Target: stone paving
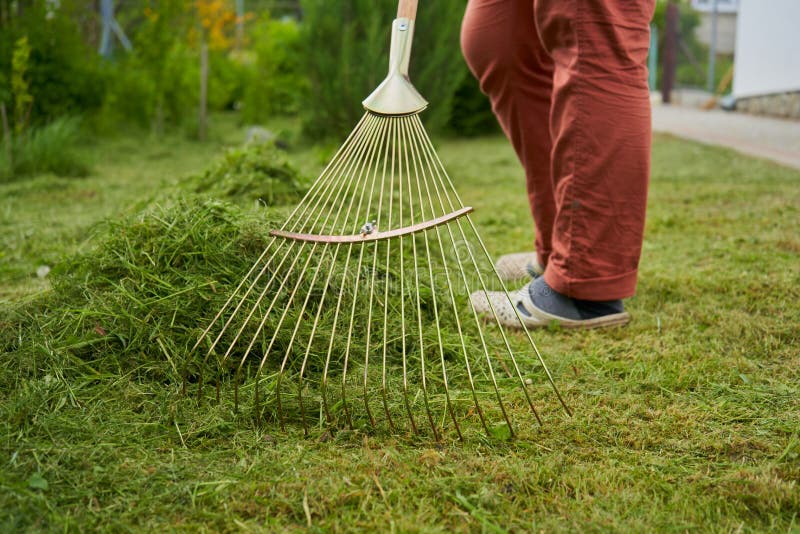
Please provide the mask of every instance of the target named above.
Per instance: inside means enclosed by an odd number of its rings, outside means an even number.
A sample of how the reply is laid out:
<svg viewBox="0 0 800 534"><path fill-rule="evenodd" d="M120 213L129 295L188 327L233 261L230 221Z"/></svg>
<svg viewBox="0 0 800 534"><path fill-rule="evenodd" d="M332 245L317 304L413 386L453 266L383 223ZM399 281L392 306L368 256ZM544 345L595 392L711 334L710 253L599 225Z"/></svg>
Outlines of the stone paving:
<svg viewBox="0 0 800 534"><path fill-rule="evenodd" d="M653 131L663 132L709 144L725 146L746 154L764 158L789 166L800 169L800 121L757 116L738 112L729 112L718 110L705 111L696 107L685 105L664 105L654 99L653 108Z"/></svg>

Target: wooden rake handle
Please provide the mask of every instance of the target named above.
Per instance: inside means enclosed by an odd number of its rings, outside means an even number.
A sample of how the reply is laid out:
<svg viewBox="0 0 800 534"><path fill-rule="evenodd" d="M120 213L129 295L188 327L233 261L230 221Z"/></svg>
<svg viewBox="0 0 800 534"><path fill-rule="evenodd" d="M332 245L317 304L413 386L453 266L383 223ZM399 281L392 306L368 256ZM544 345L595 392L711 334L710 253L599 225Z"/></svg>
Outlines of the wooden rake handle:
<svg viewBox="0 0 800 534"><path fill-rule="evenodd" d="M418 6L418 0L399 0L398 11L397 18L407 18L411 20L415 20Z"/></svg>

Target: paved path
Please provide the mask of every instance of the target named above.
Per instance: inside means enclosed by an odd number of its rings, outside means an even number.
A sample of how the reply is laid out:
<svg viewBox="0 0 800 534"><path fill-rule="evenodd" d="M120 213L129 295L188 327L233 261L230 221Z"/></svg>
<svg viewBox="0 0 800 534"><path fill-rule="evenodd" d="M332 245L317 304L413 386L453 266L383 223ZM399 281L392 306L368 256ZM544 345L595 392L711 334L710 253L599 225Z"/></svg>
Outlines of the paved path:
<svg viewBox="0 0 800 534"><path fill-rule="evenodd" d="M669 106L654 102L653 109L653 130L659 132L663 132L709 144L726 146L743 153L772 160L788 166L800 169L800 121L785 120L717 110L708 111L686 106Z"/></svg>

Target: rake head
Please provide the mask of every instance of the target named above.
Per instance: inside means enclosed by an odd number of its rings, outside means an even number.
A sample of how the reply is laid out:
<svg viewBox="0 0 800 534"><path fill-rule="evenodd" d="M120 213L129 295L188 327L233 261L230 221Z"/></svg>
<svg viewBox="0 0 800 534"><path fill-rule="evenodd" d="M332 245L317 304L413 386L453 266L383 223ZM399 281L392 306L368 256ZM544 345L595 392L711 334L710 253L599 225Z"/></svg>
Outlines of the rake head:
<svg viewBox="0 0 800 534"><path fill-rule="evenodd" d="M489 435L497 435L496 420L514 436L510 407L523 404L541 424L533 399L536 382L548 381L565 410L569 413L529 333L506 333L496 311L481 318L469 301L470 292L505 289L470 216L472 209L462 203L418 116L427 104L407 79L414 15L394 21L389 76L363 104L368 111L280 229L272 231L267 247L199 338L193 352L198 369L215 364L217 396L222 382L232 383L236 405L240 405L240 392L247 390L256 419L298 424L308 433L311 426L384 427L393 432L431 435L437 441L448 431L463 439L463 428L481 426ZM202 397L203 376L197 384L197 394Z"/></svg>

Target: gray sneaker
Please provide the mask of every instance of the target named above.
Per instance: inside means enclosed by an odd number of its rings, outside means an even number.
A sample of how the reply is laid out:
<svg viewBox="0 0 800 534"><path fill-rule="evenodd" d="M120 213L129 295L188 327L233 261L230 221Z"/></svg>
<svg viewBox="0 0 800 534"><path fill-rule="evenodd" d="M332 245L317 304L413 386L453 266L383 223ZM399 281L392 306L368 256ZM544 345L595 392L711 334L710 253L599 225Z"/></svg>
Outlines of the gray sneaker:
<svg viewBox="0 0 800 534"><path fill-rule="evenodd" d="M470 301L475 311L490 320L496 316L501 325L511 328L521 328L523 324L528 328L539 328L546 327L555 322L565 328L598 328L624 325L630 321L630 315L625 311L621 301L593 302L575 300L555 292L540 277L533 280L519 290L507 293L500 291L478 291L471 294Z"/></svg>

